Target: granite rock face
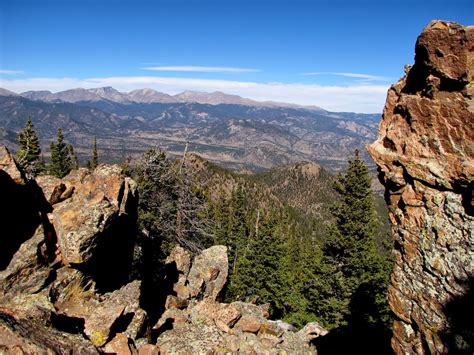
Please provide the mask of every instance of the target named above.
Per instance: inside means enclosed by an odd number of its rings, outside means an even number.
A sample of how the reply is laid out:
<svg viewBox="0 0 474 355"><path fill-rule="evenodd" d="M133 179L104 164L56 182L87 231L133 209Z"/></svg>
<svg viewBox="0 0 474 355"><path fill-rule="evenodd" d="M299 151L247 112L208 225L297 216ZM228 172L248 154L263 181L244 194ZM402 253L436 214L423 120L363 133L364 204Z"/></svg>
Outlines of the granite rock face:
<svg viewBox="0 0 474 355"><path fill-rule="evenodd" d="M474 341L472 321L474 298L474 206L473 202L474 168L474 26L464 27L456 23L443 21L432 21L418 38L414 66L406 68L406 75L389 89L377 140L367 148L378 166L381 180L385 187L395 249L395 263L389 291L389 302L396 316L392 346L397 354L414 353L445 353L452 351L472 353Z"/></svg>

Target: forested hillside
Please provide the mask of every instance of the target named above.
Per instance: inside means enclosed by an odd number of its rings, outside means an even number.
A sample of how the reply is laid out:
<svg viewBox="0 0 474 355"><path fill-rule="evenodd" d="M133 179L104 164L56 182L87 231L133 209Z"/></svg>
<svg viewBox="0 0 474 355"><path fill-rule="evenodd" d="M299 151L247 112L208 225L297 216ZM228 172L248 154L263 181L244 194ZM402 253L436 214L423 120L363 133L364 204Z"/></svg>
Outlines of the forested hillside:
<svg viewBox="0 0 474 355"><path fill-rule="evenodd" d="M216 166L193 154L186 154L182 159L172 160L163 152L150 150L139 160L129 161L125 169L139 184L140 195L139 216L142 239L155 253L150 268L159 269L173 245L178 244L194 253L210 246L224 244L228 249L230 279L221 297L226 301L244 300L260 304L269 303L271 315L298 326L316 320L329 329L344 329L343 334L353 332L357 323L357 335L369 330L383 336L388 336L390 317L386 300L386 289L390 267L383 221L377 216L367 168L358 155L350 161L353 170L336 177L314 163L302 163L255 175L239 175ZM353 302L359 302L358 309L354 309Z"/></svg>

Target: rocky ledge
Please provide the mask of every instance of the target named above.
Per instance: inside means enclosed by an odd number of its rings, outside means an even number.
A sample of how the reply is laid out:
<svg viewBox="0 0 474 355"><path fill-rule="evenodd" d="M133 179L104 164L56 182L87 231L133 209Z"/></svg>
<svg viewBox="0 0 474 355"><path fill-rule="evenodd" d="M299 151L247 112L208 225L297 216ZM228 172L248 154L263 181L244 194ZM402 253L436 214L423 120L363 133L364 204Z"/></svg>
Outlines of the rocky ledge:
<svg viewBox="0 0 474 355"><path fill-rule="evenodd" d="M464 27L456 23L444 21L433 21L424 30L417 40L414 66L406 68L406 75L389 89L377 141L367 148L379 167L381 181L385 186L395 246L395 263L389 291L389 302L396 316L392 346L397 354L423 353L473 352L474 334L472 324L474 297L474 207L473 201L474 171L474 27Z"/></svg>
<svg viewBox="0 0 474 355"><path fill-rule="evenodd" d="M136 227L138 195L135 182L123 175L119 166L101 165L93 171L78 169L61 180L47 175L28 181L6 148L0 146L0 179L2 228L0 258L0 353L107 353L136 354L226 352L278 353L282 352L317 353L311 340L328 332L315 323L310 323L298 331L285 322L268 320L269 306L238 302L227 304L216 301L227 280L228 266L226 246L214 246L201 252L192 259L191 255L179 246L173 249L164 266L163 284L150 287L148 279L136 275L146 275L135 270L143 264L135 261L138 244Z"/></svg>

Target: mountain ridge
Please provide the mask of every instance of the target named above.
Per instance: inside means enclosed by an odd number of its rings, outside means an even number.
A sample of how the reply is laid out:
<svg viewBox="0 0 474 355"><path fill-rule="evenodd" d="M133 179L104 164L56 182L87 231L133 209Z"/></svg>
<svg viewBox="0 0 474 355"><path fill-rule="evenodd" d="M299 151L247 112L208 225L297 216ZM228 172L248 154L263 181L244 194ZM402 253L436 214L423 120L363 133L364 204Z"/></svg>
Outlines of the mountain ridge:
<svg viewBox="0 0 474 355"><path fill-rule="evenodd" d="M275 107L304 108L309 110L322 111L326 110L316 106L306 106L283 102L265 101L258 101L236 95L224 93L220 91L210 92L186 90L175 95L171 95L149 88L143 88L134 90L127 92L121 92L110 86L86 89L84 88L74 88L54 93L50 91L42 90L37 91L33 90L28 91L17 94L5 89L0 88L0 95L9 95L13 94L25 97L34 100L49 102L57 100L74 103L82 101L96 101L107 100L118 103L196 103L216 105L223 104L235 104L248 106L267 107Z"/></svg>

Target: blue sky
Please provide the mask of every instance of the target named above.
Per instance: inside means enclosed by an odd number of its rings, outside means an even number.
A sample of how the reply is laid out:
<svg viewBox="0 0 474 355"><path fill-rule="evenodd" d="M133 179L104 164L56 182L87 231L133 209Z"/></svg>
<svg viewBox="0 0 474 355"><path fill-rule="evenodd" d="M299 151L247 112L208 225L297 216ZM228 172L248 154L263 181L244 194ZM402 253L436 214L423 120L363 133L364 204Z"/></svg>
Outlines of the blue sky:
<svg viewBox="0 0 474 355"><path fill-rule="evenodd" d="M273 100L317 105L334 111L381 112L389 85L403 75L403 64L412 63L416 38L431 19L446 19L468 25L474 25L474 0L438 0L294 1L223 0L217 1L65 0L59 1L37 0L0 0L0 86L16 92L45 89L53 92L76 87L112 86L123 91L148 87L173 94L186 89L204 91L222 91L260 100Z"/></svg>

